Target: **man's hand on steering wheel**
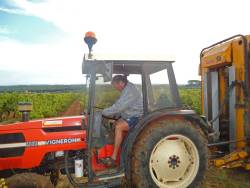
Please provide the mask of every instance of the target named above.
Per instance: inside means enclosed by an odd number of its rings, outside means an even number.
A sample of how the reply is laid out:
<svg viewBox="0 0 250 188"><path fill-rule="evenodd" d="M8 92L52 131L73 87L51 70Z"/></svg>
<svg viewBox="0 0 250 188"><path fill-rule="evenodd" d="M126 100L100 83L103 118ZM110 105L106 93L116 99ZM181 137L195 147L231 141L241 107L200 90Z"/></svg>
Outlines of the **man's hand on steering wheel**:
<svg viewBox="0 0 250 188"><path fill-rule="evenodd" d="M115 120L115 121L119 119L121 117L113 116L108 116L102 115L102 117L106 119ZM105 107L95 106L93 107L100 110L103 110L104 108Z"/></svg>

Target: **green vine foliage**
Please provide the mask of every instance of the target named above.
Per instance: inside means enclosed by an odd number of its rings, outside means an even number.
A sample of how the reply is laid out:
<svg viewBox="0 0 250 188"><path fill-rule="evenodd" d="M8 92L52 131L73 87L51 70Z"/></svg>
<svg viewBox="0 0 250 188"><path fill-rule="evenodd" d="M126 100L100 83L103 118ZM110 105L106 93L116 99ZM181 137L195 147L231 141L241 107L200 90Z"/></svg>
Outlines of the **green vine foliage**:
<svg viewBox="0 0 250 188"><path fill-rule="evenodd" d="M25 93L15 92L9 93L0 93L0 121L6 121L11 120L20 119L21 115L17 108L19 102L31 102L33 105L33 109L30 115L30 119L34 119L51 117L55 117L59 115L66 110L73 101L78 100L80 101L82 107L86 107L88 98L87 100L86 92L76 92L54 93ZM194 110L199 114L201 114L201 102L200 89L180 88L179 90L182 103L185 106L187 106ZM97 88L96 93L96 106L105 107L112 105L115 100L119 97L119 93L114 90L110 90L107 88ZM164 96L159 96L159 98L162 103L167 100L169 100Z"/></svg>
<svg viewBox="0 0 250 188"><path fill-rule="evenodd" d="M183 105L186 106L187 106L196 111L196 113L201 114L201 91L200 89L188 88L181 88L180 90L179 88L180 96L181 100Z"/></svg>
<svg viewBox="0 0 250 188"><path fill-rule="evenodd" d="M19 93L15 92L13 93L1 93L0 96L0 121L3 121L11 119L15 119L19 118L21 114L18 111L18 103L21 102L31 102L33 105L33 109L31 113L30 114L30 118L33 119L50 117L54 117L56 116L61 112L62 112L67 109L68 106L75 100L84 98L81 93L70 93L72 92L64 93Z"/></svg>

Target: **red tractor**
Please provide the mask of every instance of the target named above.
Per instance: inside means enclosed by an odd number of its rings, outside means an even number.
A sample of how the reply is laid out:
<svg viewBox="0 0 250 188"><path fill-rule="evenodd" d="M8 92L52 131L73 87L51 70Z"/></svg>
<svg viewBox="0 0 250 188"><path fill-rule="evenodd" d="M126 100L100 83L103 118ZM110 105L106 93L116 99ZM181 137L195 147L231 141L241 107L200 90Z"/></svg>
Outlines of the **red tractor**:
<svg viewBox="0 0 250 188"><path fill-rule="evenodd" d="M87 107L84 115L73 117L63 117L29 121L26 116L29 110L28 104L23 104L22 111L24 115L23 122L0 125L0 177L11 177L6 180L10 187L15 184L16 179L29 179L28 183L39 187L39 181L35 177L43 175L50 175L51 182L56 185L59 174L66 174L73 187L115 187L119 186L130 187L198 187L202 181L207 167L208 160L206 139L210 131L209 127L205 121L193 111L182 107L172 65L173 61L156 58L151 56L142 58L134 57L106 57L90 53L93 45L97 41L93 33L88 32L84 39L89 47L89 53L84 56L82 71L86 79L87 99ZM141 89L143 97L143 107L144 115L133 129L124 133L124 138L115 167L110 167L103 164L101 159L111 156L113 151L114 133L114 121L119 117L104 117L100 110L113 102L115 98L115 94L109 84L115 74L124 74ZM86 176L87 182L82 182L81 176ZM49 181L45 187L53 186ZM17 185L21 185L20 180Z"/></svg>

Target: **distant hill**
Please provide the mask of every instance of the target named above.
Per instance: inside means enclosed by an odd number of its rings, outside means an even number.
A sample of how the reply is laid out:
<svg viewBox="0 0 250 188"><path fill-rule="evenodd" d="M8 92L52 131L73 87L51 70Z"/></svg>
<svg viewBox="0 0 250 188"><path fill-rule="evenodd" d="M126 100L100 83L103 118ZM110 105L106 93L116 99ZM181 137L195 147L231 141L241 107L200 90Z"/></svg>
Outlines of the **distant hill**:
<svg viewBox="0 0 250 188"><path fill-rule="evenodd" d="M86 90L85 85L81 84L74 84L72 85L23 85L5 86L0 86L0 93L7 92L35 92L39 93L50 92L83 92ZM182 84L184 85L178 85L179 88L200 88L200 86L194 86L186 85ZM104 86L100 88L105 89L112 86L108 85L104 85Z"/></svg>
<svg viewBox="0 0 250 188"><path fill-rule="evenodd" d="M74 92L80 91L84 91L85 89L84 85L80 84L76 84L78 85L24 85L6 86L0 86L0 92L65 92L76 91Z"/></svg>

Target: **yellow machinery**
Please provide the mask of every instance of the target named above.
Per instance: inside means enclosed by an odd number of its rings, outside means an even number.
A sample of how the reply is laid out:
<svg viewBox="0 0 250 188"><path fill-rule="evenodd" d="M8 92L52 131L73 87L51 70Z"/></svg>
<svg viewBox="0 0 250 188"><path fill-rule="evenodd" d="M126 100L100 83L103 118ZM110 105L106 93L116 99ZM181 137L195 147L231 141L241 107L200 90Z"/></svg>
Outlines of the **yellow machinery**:
<svg viewBox="0 0 250 188"><path fill-rule="evenodd" d="M216 138L210 145L211 146L225 155L224 157L214 160L214 164L219 167L237 167L242 166L247 169L249 168L248 159L248 155L250 152L249 148L250 130L249 98L250 78L250 68L249 63L250 56L249 52L250 44L250 36L237 35L217 43L202 50L200 56L200 61L199 74L201 75L202 85L202 111L212 125L215 132Z"/></svg>

